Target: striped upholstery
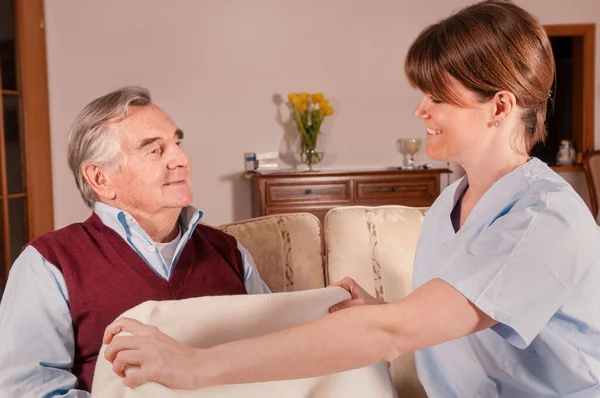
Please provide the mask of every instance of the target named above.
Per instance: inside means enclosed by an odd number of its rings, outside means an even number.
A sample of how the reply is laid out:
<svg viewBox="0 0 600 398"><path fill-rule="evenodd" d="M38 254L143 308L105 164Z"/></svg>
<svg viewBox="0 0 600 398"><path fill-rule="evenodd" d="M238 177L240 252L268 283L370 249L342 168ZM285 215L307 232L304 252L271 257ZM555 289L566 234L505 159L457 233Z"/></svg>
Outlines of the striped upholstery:
<svg viewBox="0 0 600 398"><path fill-rule="evenodd" d="M234 236L252 255L262 278L273 292L298 291L325 287L324 279L320 222L318 218L309 213L297 213L261 217L220 226L219 229Z"/></svg>
<svg viewBox="0 0 600 398"><path fill-rule="evenodd" d="M351 277L371 294L387 301L394 301L402 299L411 291L413 263L416 246L426 209L400 206L365 207L354 206L333 209L326 215L324 231L326 250L328 281L333 282L347 276ZM390 369L399 397L417 398L426 396L417 378L413 353L402 356L391 363Z"/></svg>

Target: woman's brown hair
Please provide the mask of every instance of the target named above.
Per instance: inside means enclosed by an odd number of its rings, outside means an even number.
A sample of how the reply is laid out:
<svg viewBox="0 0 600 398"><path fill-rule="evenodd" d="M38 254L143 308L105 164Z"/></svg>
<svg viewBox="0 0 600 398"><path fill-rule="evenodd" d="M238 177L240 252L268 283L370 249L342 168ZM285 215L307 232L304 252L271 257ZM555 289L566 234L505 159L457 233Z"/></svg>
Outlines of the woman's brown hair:
<svg viewBox="0 0 600 398"><path fill-rule="evenodd" d="M440 100L460 106L464 105L448 88L447 73L479 97L482 102L491 99L498 91L507 90L514 94L518 105L523 108L523 115L525 148L528 153L536 142L544 141L546 134L545 123L547 104L555 74L554 59L548 37L538 20L522 8L508 1L488 0L467 7L447 18L425 29L410 47L405 63L405 70L409 81L412 86Z"/></svg>

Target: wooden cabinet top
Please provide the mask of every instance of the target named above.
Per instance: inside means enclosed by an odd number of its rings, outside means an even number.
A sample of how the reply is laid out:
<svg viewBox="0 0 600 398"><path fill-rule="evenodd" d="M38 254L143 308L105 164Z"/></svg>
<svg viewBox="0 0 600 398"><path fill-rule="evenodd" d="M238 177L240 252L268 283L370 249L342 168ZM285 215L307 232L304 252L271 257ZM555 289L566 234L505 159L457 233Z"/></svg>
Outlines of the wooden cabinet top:
<svg viewBox="0 0 600 398"><path fill-rule="evenodd" d="M375 177L379 176L383 177L388 176L413 176L452 173L451 169L445 168L431 168L429 169L403 170L393 169L379 169L345 170L333 171L335 170L304 172L300 171L296 172L268 172L264 174L258 173L245 173L244 177L250 180L277 179L285 178L286 179L320 177L357 177L362 176Z"/></svg>

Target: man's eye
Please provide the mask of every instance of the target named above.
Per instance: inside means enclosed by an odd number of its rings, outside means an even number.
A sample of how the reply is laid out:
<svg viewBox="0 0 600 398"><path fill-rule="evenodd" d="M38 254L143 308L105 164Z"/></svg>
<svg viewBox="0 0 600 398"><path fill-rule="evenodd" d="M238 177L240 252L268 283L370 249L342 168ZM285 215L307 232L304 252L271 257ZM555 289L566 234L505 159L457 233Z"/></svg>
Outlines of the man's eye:
<svg viewBox="0 0 600 398"><path fill-rule="evenodd" d="M181 146L182 142L181 141L177 141L176 144L177 146Z"/></svg>
<svg viewBox="0 0 600 398"><path fill-rule="evenodd" d="M159 154L161 153L161 149L160 148L156 148L152 150L148 153L151 154Z"/></svg>

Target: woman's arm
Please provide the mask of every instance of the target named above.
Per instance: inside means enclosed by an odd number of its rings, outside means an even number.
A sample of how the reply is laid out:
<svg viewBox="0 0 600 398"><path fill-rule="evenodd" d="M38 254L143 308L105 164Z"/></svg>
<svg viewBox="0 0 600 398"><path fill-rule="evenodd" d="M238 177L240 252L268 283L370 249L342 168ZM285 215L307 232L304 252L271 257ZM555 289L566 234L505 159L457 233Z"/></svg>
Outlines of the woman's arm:
<svg viewBox="0 0 600 398"><path fill-rule="evenodd" d="M403 300L383 305L354 306L299 326L262 336L233 342L206 349L194 349L177 342L156 329L128 319L118 320L107 328L105 343L121 330L130 330L134 336L120 336L113 339L105 353L106 358L113 363L115 371L123 376L123 367L130 364L138 365L141 369L124 378L125 385L134 386L150 380L175 388L196 389L214 385L256 382L314 377L362 367L373 363L392 360L403 354L468 335L493 326L496 322L471 304L462 294L441 279L434 279L413 292Z"/></svg>

